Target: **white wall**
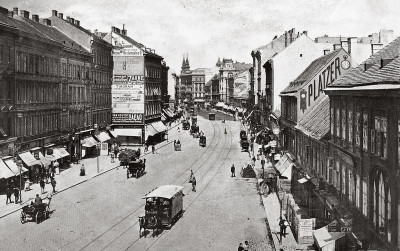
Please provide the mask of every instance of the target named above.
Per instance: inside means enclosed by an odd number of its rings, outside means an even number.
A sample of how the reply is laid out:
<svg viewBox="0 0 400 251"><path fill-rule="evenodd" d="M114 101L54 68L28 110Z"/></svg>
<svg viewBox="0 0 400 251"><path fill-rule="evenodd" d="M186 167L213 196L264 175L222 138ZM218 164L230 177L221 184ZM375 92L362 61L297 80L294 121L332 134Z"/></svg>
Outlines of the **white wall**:
<svg viewBox="0 0 400 251"><path fill-rule="evenodd" d="M273 58L273 62L274 78L273 80L274 96L273 110L281 110L281 101L279 96L280 92L284 89L306 69L312 61L323 55L323 47L315 43L309 38L306 36L301 36L284 50Z"/></svg>

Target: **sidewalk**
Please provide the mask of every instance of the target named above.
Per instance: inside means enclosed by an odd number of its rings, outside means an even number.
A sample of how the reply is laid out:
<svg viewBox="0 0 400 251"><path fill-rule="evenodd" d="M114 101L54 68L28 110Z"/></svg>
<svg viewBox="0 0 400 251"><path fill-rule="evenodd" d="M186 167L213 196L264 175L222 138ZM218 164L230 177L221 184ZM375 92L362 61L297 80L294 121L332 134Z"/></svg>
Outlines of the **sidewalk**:
<svg viewBox="0 0 400 251"><path fill-rule="evenodd" d="M294 237L294 236L290 227L287 227L286 232L286 236L283 238L282 243L279 242L280 236L279 234L280 230L279 222L280 218L280 211L281 209L278 197L276 193L272 193L268 195L261 194L262 199L271 233L273 242L276 250L309 250L307 245L302 244L298 244ZM261 178L262 174L262 170L261 161L256 159L254 167L253 167L256 173L257 180L259 185L262 180ZM254 143L254 151L250 153L250 160L258 150L259 145L256 143ZM285 217L282 211L282 218L286 219Z"/></svg>

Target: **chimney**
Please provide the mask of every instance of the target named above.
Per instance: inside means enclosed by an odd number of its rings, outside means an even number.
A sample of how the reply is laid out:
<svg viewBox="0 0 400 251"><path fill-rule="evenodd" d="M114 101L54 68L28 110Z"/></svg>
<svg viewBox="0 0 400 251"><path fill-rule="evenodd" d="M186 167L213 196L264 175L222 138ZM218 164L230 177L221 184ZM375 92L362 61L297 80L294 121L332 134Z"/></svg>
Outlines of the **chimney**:
<svg viewBox="0 0 400 251"><path fill-rule="evenodd" d="M357 38L355 37L351 38L348 38L348 52L351 56L351 51L352 45L355 46L353 45L357 43Z"/></svg>
<svg viewBox="0 0 400 251"><path fill-rule="evenodd" d="M80 26L80 21L79 20L75 20L75 24L76 26Z"/></svg>
<svg viewBox="0 0 400 251"><path fill-rule="evenodd" d="M13 8L13 13L14 15L18 15L18 8L16 7Z"/></svg>
<svg viewBox="0 0 400 251"><path fill-rule="evenodd" d="M8 11L8 16L11 18L13 18L14 12L12 11Z"/></svg>
<svg viewBox="0 0 400 251"><path fill-rule="evenodd" d="M115 28L116 32L116 33L120 34L120 29L119 28Z"/></svg>
<svg viewBox="0 0 400 251"><path fill-rule="evenodd" d="M75 19L71 17L70 19L70 23L73 24L74 24L75 20Z"/></svg>
<svg viewBox="0 0 400 251"><path fill-rule="evenodd" d="M68 15L66 18L67 23L68 21L69 23L71 19Z"/></svg>
<svg viewBox="0 0 400 251"><path fill-rule="evenodd" d="M376 44L371 44L371 55L373 55L377 52L383 48L383 44L378 44L374 43Z"/></svg>
<svg viewBox="0 0 400 251"><path fill-rule="evenodd" d="M30 13L28 11L24 10L20 10L20 15L21 17L28 18L29 20L29 15Z"/></svg>
<svg viewBox="0 0 400 251"><path fill-rule="evenodd" d="M32 20L36 22L39 22L39 15L35 14L32 15Z"/></svg>
<svg viewBox="0 0 400 251"><path fill-rule="evenodd" d="M287 40L288 38L287 31L285 31L285 47L289 46L288 45L288 41Z"/></svg>
<svg viewBox="0 0 400 251"><path fill-rule="evenodd" d="M122 35L127 35L127 30L125 28L125 24L123 24Z"/></svg>
<svg viewBox="0 0 400 251"><path fill-rule="evenodd" d="M115 33L116 32L116 28L117 27L113 26L111 27L111 31Z"/></svg>
<svg viewBox="0 0 400 251"><path fill-rule="evenodd" d="M57 10L52 10L52 16L57 16L58 12Z"/></svg>
<svg viewBox="0 0 400 251"><path fill-rule="evenodd" d="M63 19L63 13L58 13L58 17L61 19Z"/></svg>
<svg viewBox="0 0 400 251"><path fill-rule="evenodd" d="M43 18L43 23L46 25L51 26L51 20L46 18L44 20Z"/></svg>
<svg viewBox="0 0 400 251"><path fill-rule="evenodd" d="M330 49L324 49L324 55L327 55L330 51Z"/></svg>
<svg viewBox="0 0 400 251"><path fill-rule="evenodd" d="M307 31L303 31L303 35L304 34L308 36L308 31L306 30Z"/></svg>

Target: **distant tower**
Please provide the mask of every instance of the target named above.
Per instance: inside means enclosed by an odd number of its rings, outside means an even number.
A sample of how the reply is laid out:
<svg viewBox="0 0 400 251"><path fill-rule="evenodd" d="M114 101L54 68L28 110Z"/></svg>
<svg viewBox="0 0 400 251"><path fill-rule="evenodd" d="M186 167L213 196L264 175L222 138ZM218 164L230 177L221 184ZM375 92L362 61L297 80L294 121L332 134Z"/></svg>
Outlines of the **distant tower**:
<svg viewBox="0 0 400 251"><path fill-rule="evenodd" d="M216 64L217 67L221 67L222 66L222 62L220 61L220 57L218 57L218 60Z"/></svg>
<svg viewBox="0 0 400 251"><path fill-rule="evenodd" d="M189 63L188 54L186 54L186 58L185 60L185 55L183 56L183 60L181 70L181 74L189 73L190 71L190 67Z"/></svg>

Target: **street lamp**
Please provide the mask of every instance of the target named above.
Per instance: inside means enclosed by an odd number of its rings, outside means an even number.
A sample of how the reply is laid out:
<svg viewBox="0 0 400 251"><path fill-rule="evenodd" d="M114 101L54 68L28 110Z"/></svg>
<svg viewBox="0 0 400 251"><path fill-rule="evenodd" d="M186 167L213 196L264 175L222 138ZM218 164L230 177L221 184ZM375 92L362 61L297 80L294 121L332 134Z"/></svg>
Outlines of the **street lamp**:
<svg viewBox="0 0 400 251"><path fill-rule="evenodd" d="M17 160L17 162L16 163L19 169L20 182L19 193L20 204L22 204L22 191L21 193L22 187L22 177L21 172L22 174L22 169L23 165L21 160Z"/></svg>

